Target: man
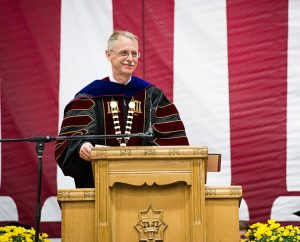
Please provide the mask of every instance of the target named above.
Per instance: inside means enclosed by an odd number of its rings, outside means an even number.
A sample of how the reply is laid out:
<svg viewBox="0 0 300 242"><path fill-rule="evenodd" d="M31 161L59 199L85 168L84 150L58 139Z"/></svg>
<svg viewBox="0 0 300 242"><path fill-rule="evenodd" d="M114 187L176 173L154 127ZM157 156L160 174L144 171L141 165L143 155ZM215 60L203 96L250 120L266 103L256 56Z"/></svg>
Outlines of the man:
<svg viewBox="0 0 300 242"><path fill-rule="evenodd" d="M153 130L153 138L130 137L113 139L69 141L70 140L58 141L56 145L55 157L64 174L73 177L77 188L90 187L94 187L93 175L90 161L91 159L91 149L96 144L110 146L173 145L189 145L188 140L186 136L184 126L176 108L165 96L162 91L148 82L133 75L138 63L140 55L138 48L138 38L132 33L125 31L114 31L108 41L108 48L106 51L106 57L111 62L112 70L112 76L100 80L96 80L81 90L75 97L66 107L64 113L64 117L59 136L129 134L146 133L148 129Z"/></svg>

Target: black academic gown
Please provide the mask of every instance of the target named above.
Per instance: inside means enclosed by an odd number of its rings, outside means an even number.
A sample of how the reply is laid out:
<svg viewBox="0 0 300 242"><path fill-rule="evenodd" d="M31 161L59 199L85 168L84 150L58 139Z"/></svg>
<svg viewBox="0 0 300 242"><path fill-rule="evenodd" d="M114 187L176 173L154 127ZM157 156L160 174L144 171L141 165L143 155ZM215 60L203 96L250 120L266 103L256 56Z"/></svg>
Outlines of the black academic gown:
<svg viewBox="0 0 300 242"><path fill-rule="evenodd" d="M143 80L133 76L130 82L126 85L110 82L108 78L97 80L82 89L66 107L64 111L64 116L59 136L90 135L111 135L117 132L124 134L126 130L133 134L144 133L151 127L153 131L153 138L147 139L136 137L130 138L126 145L129 146L137 146L178 145L189 145L188 140L186 136L185 129L175 105L169 101L161 90L149 83ZM79 157L79 150L81 146L86 140L73 141L63 140L56 143L55 159L65 175L73 177L77 188L83 188L94 187L93 175L92 173L91 162L85 161ZM117 139L102 139L100 140L89 140L93 145L98 144L109 146L118 146L122 143L127 142L123 139L118 141ZM115 105L110 104L114 101Z"/></svg>

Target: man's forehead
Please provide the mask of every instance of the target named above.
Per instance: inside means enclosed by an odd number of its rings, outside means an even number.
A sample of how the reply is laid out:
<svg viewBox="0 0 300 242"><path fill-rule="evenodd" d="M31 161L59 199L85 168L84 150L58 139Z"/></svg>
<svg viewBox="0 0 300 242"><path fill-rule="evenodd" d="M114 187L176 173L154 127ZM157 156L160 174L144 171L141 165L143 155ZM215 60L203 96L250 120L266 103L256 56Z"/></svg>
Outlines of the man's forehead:
<svg viewBox="0 0 300 242"><path fill-rule="evenodd" d="M130 38L125 36L121 36L112 43L116 46L130 45L134 45L138 46L138 41L135 39Z"/></svg>
<svg viewBox="0 0 300 242"><path fill-rule="evenodd" d="M127 41L134 42L138 43L138 40L129 36L125 35L121 35L114 41L129 42Z"/></svg>

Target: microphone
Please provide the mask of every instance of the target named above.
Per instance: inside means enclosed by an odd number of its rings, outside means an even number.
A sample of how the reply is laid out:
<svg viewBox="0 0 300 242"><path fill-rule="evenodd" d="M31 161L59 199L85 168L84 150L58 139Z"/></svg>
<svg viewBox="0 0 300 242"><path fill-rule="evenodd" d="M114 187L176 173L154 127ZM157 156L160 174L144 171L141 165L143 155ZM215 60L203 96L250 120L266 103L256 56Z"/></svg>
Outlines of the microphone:
<svg viewBox="0 0 300 242"><path fill-rule="evenodd" d="M153 137L154 134L152 126L152 112L153 106L151 98L151 97L150 93L148 97L149 97L150 106L149 113L149 125L148 129L145 134Z"/></svg>

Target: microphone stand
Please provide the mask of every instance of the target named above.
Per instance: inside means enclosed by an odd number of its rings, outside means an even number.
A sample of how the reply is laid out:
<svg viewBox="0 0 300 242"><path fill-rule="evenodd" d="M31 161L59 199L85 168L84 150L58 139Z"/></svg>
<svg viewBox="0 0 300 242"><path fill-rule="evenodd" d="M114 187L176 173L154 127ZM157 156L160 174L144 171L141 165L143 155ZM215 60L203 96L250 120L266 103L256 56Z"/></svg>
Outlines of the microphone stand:
<svg viewBox="0 0 300 242"><path fill-rule="evenodd" d="M42 170L42 157L45 146L45 142L46 143L54 141L67 140L88 140L107 139L133 137L145 138L145 139L153 137L151 125L146 133L128 134L103 135L88 135L80 136L82 135L76 136L58 136L54 137L48 136L41 136L25 138L8 138L0 139L0 143L5 142L36 142L36 149L38 160L38 174L37 189L36 204L35 227L35 242L39 242L40 218L41 220L41 204L40 200L41 194Z"/></svg>

